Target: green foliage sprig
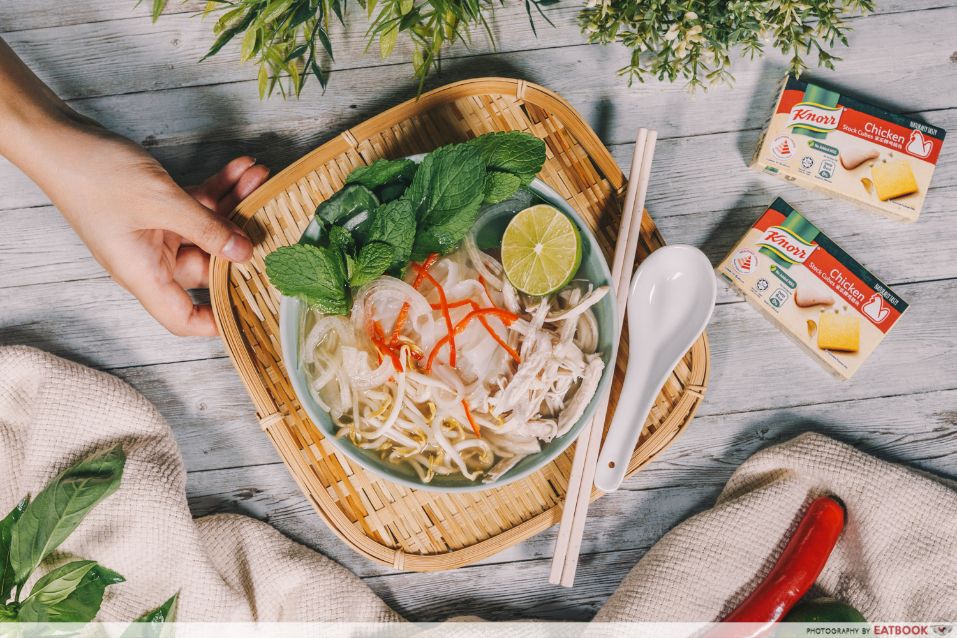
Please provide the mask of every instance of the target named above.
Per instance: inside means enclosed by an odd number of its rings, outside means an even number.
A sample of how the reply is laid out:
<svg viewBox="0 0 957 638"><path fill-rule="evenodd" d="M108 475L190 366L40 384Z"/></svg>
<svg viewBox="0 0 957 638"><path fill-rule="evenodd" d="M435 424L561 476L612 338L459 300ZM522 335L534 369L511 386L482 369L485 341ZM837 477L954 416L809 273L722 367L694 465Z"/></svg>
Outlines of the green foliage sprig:
<svg viewBox="0 0 957 638"><path fill-rule="evenodd" d="M843 20L847 13L872 11L874 0L587 0L579 16L580 27L590 43L619 43L631 51L630 63L618 72L631 82L652 77L673 82L683 79L691 88L734 81L730 71L732 55L761 56L768 45L790 56L790 70L799 76L814 55L819 65L832 69L838 58L828 51L839 43L846 46L849 28ZM334 62L330 28L335 19L345 25L350 1L357 4L367 25L368 48L377 44L382 59L391 56L401 38L411 44L411 63L420 88L428 74L438 66L442 51L457 41L469 46L474 31L485 31L494 44L488 19L496 6L503 6L506 0L208 0L203 15L217 17L213 27L215 39L204 59L219 52L229 41L239 39L241 59L259 64L258 86L261 99L278 91L283 95L299 95L311 75L325 88L329 79L329 67ZM536 14L548 21L544 8L560 0L522 0L534 33ZM169 0L152 0L152 17L157 20Z"/></svg>
<svg viewBox="0 0 957 638"><path fill-rule="evenodd" d="M106 588L125 581L121 575L90 560L76 560L56 568L39 578L24 597L24 585L42 562L65 541L94 507L117 490L121 481L126 458L122 446L118 445L110 449L93 454L63 471L32 499L26 495L0 522L0 622L65 623L86 623L93 620L99 611ZM175 595L158 608L147 613L136 621L154 623L173 620L177 599ZM150 636L156 637L155 625L150 626L154 628Z"/></svg>
<svg viewBox="0 0 957 638"><path fill-rule="evenodd" d="M580 26L591 43L619 42L631 50L630 63L618 72L627 77L630 83L652 77L673 82L682 78L693 88L734 81L730 69L733 54L736 50L752 58L762 55L766 43L790 57L790 71L799 76L808 66L807 57L816 54L819 66L833 69L837 58L826 50L840 43L846 46L849 28L843 20L844 13L855 11L867 12L873 10L873 0L590 0L579 16Z"/></svg>

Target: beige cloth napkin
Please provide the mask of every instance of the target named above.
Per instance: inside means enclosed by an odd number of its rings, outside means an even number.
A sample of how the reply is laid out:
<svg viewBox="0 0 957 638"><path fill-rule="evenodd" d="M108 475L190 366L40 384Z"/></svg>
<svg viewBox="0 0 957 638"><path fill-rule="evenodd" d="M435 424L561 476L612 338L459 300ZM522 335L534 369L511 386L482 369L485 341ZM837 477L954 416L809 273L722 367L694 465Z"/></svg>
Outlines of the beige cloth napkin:
<svg viewBox="0 0 957 638"><path fill-rule="evenodd" d="M179 619L195 621L306 620L393 621L401 619L360 580L338 564L286 538L264 523L242 516L218 515L193 520L186 504L186 473L171 431L154 407L128 385L116 378L30 348L0 347L0 517L28 492L35 494L58 472L89 453L122 442L128 459L120 489L97 506L61 547L54 560L82 558L95 560L125 576L126 582L109 588L98 618L103 621L130 621L180 591Z"/></svg>
<svg viewBox="0 0 957 638"><path fill-rule="evenodd" d="M818 434L807 433L754 454L733 475L713 508L690 518L665 535L637 564L595 618L602 621L710 621L722 618L743 600L767 574L800 518L800 513L812 498L825 494L837 495L845 504L848 511L846 527L815 586L819 593L851 603L871 622L890 621L957 622L957 492L954 485L869 456L851 447Z"/></svg>
<svg viewBox="0 0 957 638"><path fill-rule="evenodd" d="M181 620L224 621L256 620L373 622L402 620L353 575L330 560L281 536L267 525L246 517L219 515L192 520L185 499L185 471L169 427L148 401L120 380L28 347L0 347L0 517L27 492L35 493L60 470L93 451L123 442L128 458L121 489L97 506L53 558L59 561L78 557L94 559L125 576L126 582L108 589L99 620L128 622L180 590ZM595 619L605 621L708 621L717 618L743 598L772 564L809 497L827 491L840 496L850 509L849 525L819 582L822 591L851 602L871 620L957 621L957 491L933 479L873 458L819 435L807 434L757 454L739 467L713 509L696 515L670 532L640 561Z"/></svg>

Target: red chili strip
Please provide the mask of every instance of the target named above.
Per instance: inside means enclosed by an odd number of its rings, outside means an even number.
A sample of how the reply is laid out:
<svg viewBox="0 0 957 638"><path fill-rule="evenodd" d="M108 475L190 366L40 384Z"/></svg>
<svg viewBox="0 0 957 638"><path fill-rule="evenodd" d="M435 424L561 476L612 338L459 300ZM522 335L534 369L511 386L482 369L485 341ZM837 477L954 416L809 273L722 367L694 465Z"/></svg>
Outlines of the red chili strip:
<svg viewBox="0 0 957 638"><path fill-rule="evenodd" d="M392 329L390 341L390 347L396 347L399 343L399 338L401 330L408 316L411 307L409 302L404 302L398 314Z"/></svg>
<svg viewBox="0 0 957 638"><path fill-rule="evenodd" d="M462 300L454 301L448 303L448 308L458 308L475 303L470 299L464 299ZM433 310L441 310L441 304L433 303L435 304L430 304Z"/></svg>
<svg viewBox="0 0 957 638"><path fill-rule="evenodd" d="M456 324L450 334L455 333L461 333L472 319L488 315L497 317L507 326L519 318L518 315L496 308L482 308L472 311ZM448 334L439 340L433 348L429 355L425 369L426 372L430 372L441 347L451 341Z"/></svg>
<svg viewBox="0 0 957 638"><path fill-rule="evenodd" d="M444 290L437 280L422 266L413 264L418 270L420 275L424 276L428 280L434 285L438 293L440 301L441 309L446 324L449 347L449 359L450 365L454 368L456 365L456 350L454 338L454 327L452 322L447 299ZM427 369L432 369L429 365Z"/></svg>
<svg viewBox="0 0 957 638"><path fill-rule="evenodd" d="M463 399L461 403L464 409L467 419L469 422L476 437L480 437L480 427L474 419L467 401Z"/></svg>

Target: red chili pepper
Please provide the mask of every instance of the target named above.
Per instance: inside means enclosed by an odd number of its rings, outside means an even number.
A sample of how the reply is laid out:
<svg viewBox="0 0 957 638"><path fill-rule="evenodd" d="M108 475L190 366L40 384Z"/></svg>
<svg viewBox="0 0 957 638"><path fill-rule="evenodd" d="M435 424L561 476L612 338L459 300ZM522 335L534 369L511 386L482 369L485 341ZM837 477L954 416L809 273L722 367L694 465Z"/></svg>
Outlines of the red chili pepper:
<svg viewBox="0 0 957 638"><path fill-rule="evenodd" d="M419 270L419 275L430 281L437 290L440 300L441 309L446 323L449 348L449 363L453 368L456 364L456 350L454 338L454 327L452 322L447 299L444 290L437 280L429 274L425 267L417 264L412 264ZM430 365L427 369L431 369Z"/></svg>
<svg viewBox="0 0 957 638"><path fill-rule="evenodd" d="M487 283L481 274L478 279L483 288L486 295L491 305L495 307L495 304L488 288Z"/></svg>
<svg viewBox="0 0 957 638"><path fill-rule="evenodd" d="M413 283L413 288L417 288L421 285L425 278L425 274L435 263L439 257L439 253L431 253L421 265L413 263L412 265L417 269L418 274Z"/></svg>
<svg viewBox="0 0 957 638"><path fill-rule="evenodd" d="M449 309L457 308L476 303L469 299L464 299L447 303ZM440 310L442 304L434 303L430 305L433 310Z"/></svg>
<svg viewBox="0 0 957 638"><path fill-rule="evenodd" d="M472 311L456 324L450 334L456 334L461 333L472 319L480 317L484 315L490 315L498 317L505 325L509 325L519 318L518 315L496 308L480 308ZM439 340L433 348L429 355L425 369L426 372L430 372L435 359L443 345L450 342L450 337L447 335Z"/></svg>
<svg viewBox="0 0 957 638"><path fill-rule="evenodd" d="M467 401L463 399L461 402L465 412L467 418L477 438L480 436L480 428L474 419Z"/></svg>
<svg viewBox="0 0 957 638"><path fill-rule="evenodd" d="M832 497L826 496L817 499L811 503L798 526L769 574L745 600L721 622L728 623L756 623L754 631L747 632L746 636L764 636L779 622L812 586L822 571L843 530L845 523L845 510L842 504ZM709 638L727 634L718 627L716 631L708 634ZM744 638L744 634L734 633L736 637Z"/></svg>
<svg viewBox="0 0 957 638"><path fill-rule="evenodd" d="M408 316L411 307L409 302L405 302L400 309L392 329L390 341L390 347L397 347L401 330Z"/></svg>

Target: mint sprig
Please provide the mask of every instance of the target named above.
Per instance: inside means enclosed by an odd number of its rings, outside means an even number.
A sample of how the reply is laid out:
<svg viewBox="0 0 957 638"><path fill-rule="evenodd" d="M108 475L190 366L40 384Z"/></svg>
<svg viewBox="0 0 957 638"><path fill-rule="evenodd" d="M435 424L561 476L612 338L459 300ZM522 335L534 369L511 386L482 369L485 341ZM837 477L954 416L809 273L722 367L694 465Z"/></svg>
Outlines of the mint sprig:
<svg viewBox="0 0 957 638"><path fill-rule="evenodd" d="M266 257L266 272L271 282L283 295L295 297L327 314L345 314L350 311L352 291L387 273L401 276L409 260L421 261L431 253L446 254L456 249L475 223L482 205L504 201L529 184L546 160L545 142L527 133L514 131L487 134L464 143L444 146L425 156L419 165L409 160L379 160L351 172L342 189L317 207L316 216L323 229L322 240L315 244L300 244L280 248Z"/></svg>

